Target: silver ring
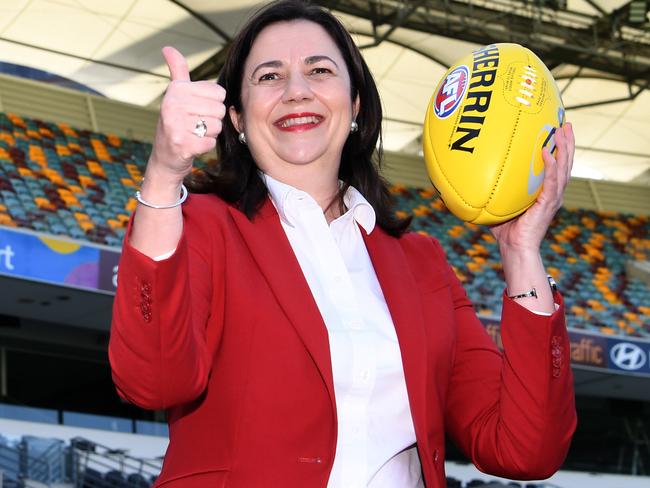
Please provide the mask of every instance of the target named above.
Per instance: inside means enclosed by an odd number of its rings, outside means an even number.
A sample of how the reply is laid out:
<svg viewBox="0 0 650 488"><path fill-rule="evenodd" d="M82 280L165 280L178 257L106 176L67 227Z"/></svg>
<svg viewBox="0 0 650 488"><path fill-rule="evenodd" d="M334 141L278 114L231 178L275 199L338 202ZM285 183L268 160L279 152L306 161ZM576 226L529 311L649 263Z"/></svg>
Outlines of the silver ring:
<svg viewBox="0 0 650 488"><path fill-rule="evenodd" d="M199 119L196 124L194 129L193 132L197 137L202 138L206 135L208 128L207 130L207 125L204 119L200 118Z"/></svg>

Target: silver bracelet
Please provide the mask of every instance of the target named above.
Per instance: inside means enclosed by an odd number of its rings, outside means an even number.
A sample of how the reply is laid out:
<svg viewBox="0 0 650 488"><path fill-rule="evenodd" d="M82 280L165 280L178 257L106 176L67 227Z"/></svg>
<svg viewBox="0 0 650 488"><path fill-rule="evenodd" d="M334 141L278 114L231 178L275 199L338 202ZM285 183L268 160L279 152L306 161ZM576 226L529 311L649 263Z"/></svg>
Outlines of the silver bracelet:
<svg viewBox="0 0 650 488"><path fill-rule="evenodd" d="M150 208L159 209L168 209L173 208L179 206L186 201L188 195L188 191L184 184L181 184L181 194L178 200L171 204L163 205L159 205L148 202L142 198L140 191L136 191L135 196L136 200L141 204Z"/></svg>

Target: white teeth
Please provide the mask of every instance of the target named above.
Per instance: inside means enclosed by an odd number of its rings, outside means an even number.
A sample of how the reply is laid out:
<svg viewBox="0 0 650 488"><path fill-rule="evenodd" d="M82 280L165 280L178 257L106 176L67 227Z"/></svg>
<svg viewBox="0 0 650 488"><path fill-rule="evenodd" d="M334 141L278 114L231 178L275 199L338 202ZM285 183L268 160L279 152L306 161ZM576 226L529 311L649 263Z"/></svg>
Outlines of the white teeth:
<svg viewBox="0 0 650 488"><path fill-rule="evenodd" d="M283 120L280 126L284 128L287 128L292 126L310 123L315 124L319 122L319 118L315 116L308 116L306 117L300 117L287 119Z"/></svg>

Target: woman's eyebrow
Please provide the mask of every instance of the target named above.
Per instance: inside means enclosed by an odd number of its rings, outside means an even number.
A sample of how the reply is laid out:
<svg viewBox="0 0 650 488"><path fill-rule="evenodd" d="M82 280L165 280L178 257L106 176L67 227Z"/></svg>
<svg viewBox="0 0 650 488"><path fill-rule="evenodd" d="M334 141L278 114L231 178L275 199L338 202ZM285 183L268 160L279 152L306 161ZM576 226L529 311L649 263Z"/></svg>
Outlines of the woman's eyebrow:
<svg viewBox="0 0 650 488"><path fill-rule="evenodd" d="M278 68L282 67L282 62L278 60L274 60L270 61L264 62L255 67L250 77L254 77L255 73L260 69L269 67L272 68Z"/></svg>
<svg viewBox="0 0 650 488"><path fill-rule="evenodd" d="M329 61L335 65L337 69L338 68L338 64L331 58L325 55L313 55L315 56L310 56L305 58L305 64L313 64L324 60Z"/></svg>

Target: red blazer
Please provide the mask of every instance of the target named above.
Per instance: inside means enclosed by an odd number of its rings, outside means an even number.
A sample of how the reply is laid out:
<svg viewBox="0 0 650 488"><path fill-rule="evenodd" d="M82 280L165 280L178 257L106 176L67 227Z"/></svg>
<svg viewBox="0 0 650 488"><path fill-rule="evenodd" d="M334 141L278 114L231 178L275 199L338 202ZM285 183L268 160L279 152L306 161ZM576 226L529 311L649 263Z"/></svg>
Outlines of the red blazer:
<svg viewBox="0 0 650 488"><path fill-rule="evenodd" d="M173 257L157 263L125 244L120 262L109 352L114 381L122 397L146 409L167 409L171 441L156 486L171 488L285 488L326 487L335 454L337 418L327 330L270 199L253 221L215 196L191 195L184 207L184 234ZM502 335L505 352L502 356L486 333L436 240L414 233L395 239L378 228L364 238L397 331L419 454L427 487L445 487L445 433L449 434L480 470L515 479L538 479L550 476L563 463L576 422L568 339L561 296L555 296L561 307L552 317L535 315L507 298L503 307Z"/></svg>

